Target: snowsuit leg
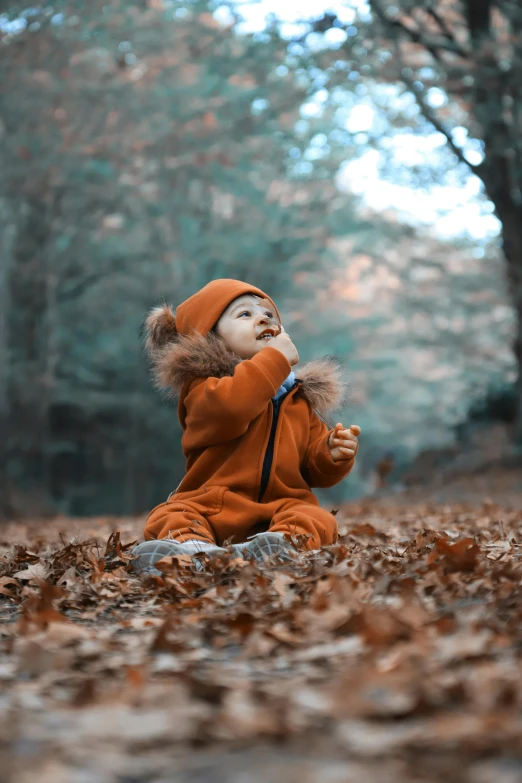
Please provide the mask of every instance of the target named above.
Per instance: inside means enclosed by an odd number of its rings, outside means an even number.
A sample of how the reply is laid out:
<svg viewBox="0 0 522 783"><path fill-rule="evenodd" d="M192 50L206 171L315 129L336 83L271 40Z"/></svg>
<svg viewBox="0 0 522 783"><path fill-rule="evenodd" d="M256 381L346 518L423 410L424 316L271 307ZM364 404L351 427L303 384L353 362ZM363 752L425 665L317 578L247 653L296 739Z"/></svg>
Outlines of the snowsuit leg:
<svg viewBox="0 0 522 783"><path fill-rule="evenodd" d="M294 535L299 534L309 536L305 545L307 549L314 549L337 542L337 525L335 517L329 512L317 505L309 504L298 501L287 504L273 515L269 528L270 532L290 533Z"/></svg>
<svg viewBox="0 0 522 783"><path fill-rule="evenodd" d="M174 499L160 504L151 511L147 518L144 533L145 540L168 538L173 538L180 541L199 540L217 544L213 529L208 520L219 514L223 505L223 497L226 491L225 487L213 487L208 490L203 490L198 493L191 493L192 497L185 499Z"/></svg>
<svg viewBox="0 0 522 783"><path fill-rule="evenodd" d="M185 493L178 493L169 500L153 509L147 519L144 533L147 540L155 538L173 538L180 541L195 539L206 541L222 546L224 542L239 543L257 529L268 529L272 509L261 505L230 491L225 487L212 486L208 488Z"/></svg>
<svg viewBox="0 0 522 783"><path fill-rule="evenodd" d="M334 543L337 539L337 524L334 516L317 504L309 503L302 499L281 499L265 503L257 503L230 491L226 488L215 486L187 494L186 499L177 495L170 500L155 507L148 516L144 533L146 540L161 538L173 538L180 541L200 540L223 545L224 541L239 543L245 540L251 535L262 530L308 536L305 548L314 549Z"/></svg>

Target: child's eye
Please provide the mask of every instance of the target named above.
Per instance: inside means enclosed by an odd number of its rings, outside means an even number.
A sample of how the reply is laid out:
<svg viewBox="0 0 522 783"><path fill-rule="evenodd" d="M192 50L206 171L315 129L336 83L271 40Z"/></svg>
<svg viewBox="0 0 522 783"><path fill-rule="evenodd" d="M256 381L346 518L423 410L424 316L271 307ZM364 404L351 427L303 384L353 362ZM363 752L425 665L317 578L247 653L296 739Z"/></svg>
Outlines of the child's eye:
<svg viewBox="0 0 522 783"><path fill-rule="evenodd" d="M249 315L251 314L250 311L244 311L240 313L239 316L240 317L245 314ZM274 315L272 312L268 311L264 313L272 318Z"/></svg>

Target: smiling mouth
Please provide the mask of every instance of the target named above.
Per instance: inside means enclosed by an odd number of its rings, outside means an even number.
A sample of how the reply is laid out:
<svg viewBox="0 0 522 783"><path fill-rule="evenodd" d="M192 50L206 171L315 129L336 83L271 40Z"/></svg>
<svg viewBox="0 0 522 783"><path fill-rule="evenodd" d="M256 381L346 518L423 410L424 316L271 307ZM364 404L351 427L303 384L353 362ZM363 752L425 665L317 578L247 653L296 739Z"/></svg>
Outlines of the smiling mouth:
<svg viewBox="0 0 522 783"><path fill-rule="evenodd" d="M268 340L272 339L275 335L270 331L266 331L258 337L256 339L257 341L264 340Z"/></svg>

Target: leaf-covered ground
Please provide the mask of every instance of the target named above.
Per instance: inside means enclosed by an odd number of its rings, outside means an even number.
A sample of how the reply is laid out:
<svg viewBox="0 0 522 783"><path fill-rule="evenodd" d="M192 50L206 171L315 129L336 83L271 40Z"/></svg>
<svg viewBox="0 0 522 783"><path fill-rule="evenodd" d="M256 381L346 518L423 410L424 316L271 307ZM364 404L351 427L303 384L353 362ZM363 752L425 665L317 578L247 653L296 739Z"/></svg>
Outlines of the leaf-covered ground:
<svg viewBox="0 0 522 783"><path fill-rule="evenodd" d="M156 781L257 783L261 781L400 783L439 781L465 783L513 783L522 779L522 515L521 504L503 507L487 500L475 506L430 503L389 507L370 499L339 510L340 541L317 554L302 554L293 564L261 567L226 555L210 561L205 575L192 571L189 558L163 560L163 577L133 576L127 567L133 542L141 538L143 519L58 520L0 527L0 768L6 781L33 781Z"/></svg>

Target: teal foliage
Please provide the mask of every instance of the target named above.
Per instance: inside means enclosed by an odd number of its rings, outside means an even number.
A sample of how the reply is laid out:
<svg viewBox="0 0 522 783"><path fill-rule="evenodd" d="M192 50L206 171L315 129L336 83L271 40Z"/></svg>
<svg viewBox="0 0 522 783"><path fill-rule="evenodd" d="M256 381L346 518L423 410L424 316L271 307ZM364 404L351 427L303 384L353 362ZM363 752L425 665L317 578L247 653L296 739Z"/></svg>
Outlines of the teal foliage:
<svg viewBox="0 0 522 783"><path fill-rule="evenodd" d="M512 379L514 358L508 347L514 327L498 251L490 247L482 260L472 256L470 243L441 244L398 223L395 217L361 213L353 197L339 192L333 180L340 164L362 149L341 126L363 94L361 79L350 81L359 64L355 51L347 70L338 66L359 43L350 39L343 50L288 55L288 45L270 26L262 43L216 23L203 0L190 3L185 16L176 16L176 4L94 0L88 3L56 0L52 13L63 13L63 22L55 24L44 6L38 18L40 28L11 36L0 49L1 106L0 189L0 454L7 468L0 476L3 515L143 513L165 499L184 474L176 407L153 388L139 333L146 311L164 298L175 306L210 280L221 277L245 278L275 297L303 361L331 353L347 368L351 388L348 404L335 419L362 426L362 449L349 480L319 497L334 504L370 491L372 471L384 452L392 447L400 464L426 446L448 444L452 425L465 418L470 399L484 397L486 387ZM302 103L325 84L331 95L320 116L302 120ZM329 151L310 164L306 150L322 133ZM411 125L411 117L396 117L397 127ZM369 133L368 147L379 141Z"/></svg>
<svg viewBox="0 0 522 783"><path fill-rule="evenodd" d="M138 2L55 4L54 12L64 12L63 23L55 24L44 9L38 18L41 28L12 37L1 50L0 75L4 84L2 115L6 118L0 155L4 174L0 194L5 234L13 237L5 262L4 292L10 304L5 314L7 360L2 374L1 425L10 429L3 445L8 469L3 479L4 514L56 513L76 514L141 513L162 501L180 481L184 468L176 411L152 387L141 345L140 327L147 310L163 298L175 305L211 279L225 276L248 279L281 300L295 289L294 276L312 260L317 269L328 232L330 188L301 204L291 197L287 152L304 93L293 78L274 78L274 70L286 57L286 43L274 35L263 47L247 36L239 38L212 18L205 2L193 2L186 17ZM270 112L252 112L254 99L270 107Z"/></svg>

